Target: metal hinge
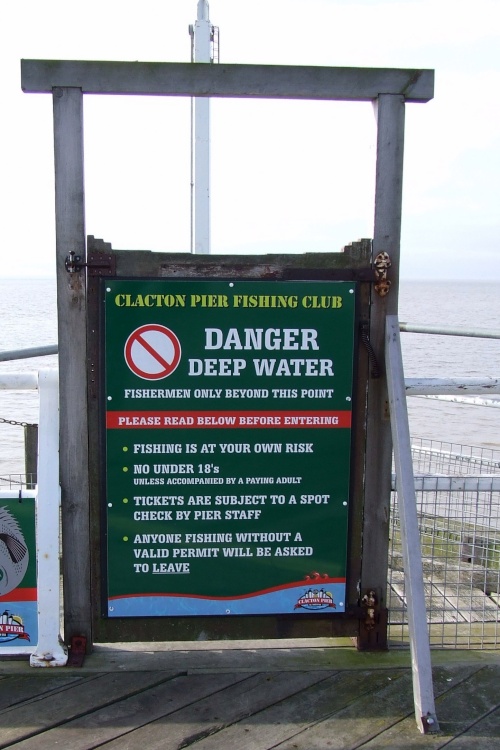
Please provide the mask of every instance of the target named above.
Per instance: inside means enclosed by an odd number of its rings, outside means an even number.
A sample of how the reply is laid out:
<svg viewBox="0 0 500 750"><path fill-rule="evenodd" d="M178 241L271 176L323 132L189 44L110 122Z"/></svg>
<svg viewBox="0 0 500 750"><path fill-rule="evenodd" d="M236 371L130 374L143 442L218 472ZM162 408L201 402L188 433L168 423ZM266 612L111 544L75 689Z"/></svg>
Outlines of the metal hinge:
<svg viewBox="0 0 500 750"><path fill-rule="evenodd" d="M390 255L386 252L381 252L374 258L375 282L375 289L379 296L384 297L390 292L391 281L387 279L387 272L391 265Z"/></svg>
<svg viewBox="0 0 500 750"><path fill-rule="evenodd" d="M359 631L355 641L358 650L387 650L387 624L388 614L387 609L380 606L380 596L373 587L366 590L360 601L359 616Z"/></svg>
<svg viewBox="0 0 500 750"><path fill-rule="evenodd" d="M65 267L67 272L71 274L81 271L84 267L88 269L88 275L92 277L107 277L116 275L116 256L112 253L106 253L98 251L88 252L87 261L83 262L81 256L76 255L74 251L70 251L69 255L65 258Z"/></svg>
<svg viewBox="0 0 500 750"><path fill-rule="evenodd" d="M375 617L378 604L376 592L372 589L365 593L361 600L361 605L365 613L364 623L367 630L373 630L375 627Z"/></svg>

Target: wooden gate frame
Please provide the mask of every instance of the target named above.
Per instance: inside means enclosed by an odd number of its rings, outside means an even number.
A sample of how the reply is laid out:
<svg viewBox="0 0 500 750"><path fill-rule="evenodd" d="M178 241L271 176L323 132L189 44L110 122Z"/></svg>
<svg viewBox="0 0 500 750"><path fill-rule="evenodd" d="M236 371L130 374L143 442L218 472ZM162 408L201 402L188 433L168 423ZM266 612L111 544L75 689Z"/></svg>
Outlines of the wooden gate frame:
<svg viewBox="0 0 500 750"><path fill-rule="evenodd" d="M93 634L97 642L228 640L254 640L346 636L358 638L366 618L366 610L358 604L362 553L362 529L365 459L366 396L370 366L369 354L361 336L369 324L370 292L373 282L371 263L372 240L361 240L345 247L343 252L263 255L204 255L113 249L111 244L90 236L87 241L87 350L91 364L88 393L89 458L91 586L93 607ZM343 281L357 283L354 342L353 420L351 433L348 554L346 560L346 607L343 613L299 613L231 615L111 618L104 615L108 605L104 580L105 566L104 509L106 494L103 487L103 458L106 440L104 432L104 311L102 300L108 278L133 280L228 280L266 283L304 281L310 282ZM97 605L106 601L101 614Z"/></svg>
<svg viewBox="0 0 500 750"><path fill-rule="evenodd" d="M88 372L93 372L87 342L86 273L67 273L65 262L70 253L86 262L83 135L83 94L133 94L170 96L370 101L375 105L377 124L377 145L374 231L371 262L382 252L390 256L390 293L383 297L371 290L370 342L378 362L383 364L386 315L397 315L398 308L405 102L427 102L433 97L434 75L432 70L373 69L290 66L106 62L23 60L21 64L22 91L53 94L56 222L56 269L57 279L61 433L60 450L64 560L65 639L83 635L90 647L93 641L92 611L98 604L91 601L91 548L88 421L87 404ZM368 380L364 491L363 548L360 591L375 590L381 612L385 607L387 575L392 446L386 378L383 372L380 377Z"/></svg>

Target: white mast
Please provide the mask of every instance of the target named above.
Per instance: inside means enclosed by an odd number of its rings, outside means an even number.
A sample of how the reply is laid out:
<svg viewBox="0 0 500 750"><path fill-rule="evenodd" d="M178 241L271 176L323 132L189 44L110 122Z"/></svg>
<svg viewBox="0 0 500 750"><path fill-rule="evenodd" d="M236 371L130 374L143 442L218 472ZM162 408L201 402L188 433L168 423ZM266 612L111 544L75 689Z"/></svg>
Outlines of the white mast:
<svg viewBox="0 0 500 750"><path fill-rule="evenodd" d="M191 108L191 252L198 254L210 254L210 101L208 97L192 99ZM197 22L189 28L192 41L192 63L209 63L218 62L218 43L218 29L212 25L209 19L209 5L207 0L198 0L197 11Z"/></svg>

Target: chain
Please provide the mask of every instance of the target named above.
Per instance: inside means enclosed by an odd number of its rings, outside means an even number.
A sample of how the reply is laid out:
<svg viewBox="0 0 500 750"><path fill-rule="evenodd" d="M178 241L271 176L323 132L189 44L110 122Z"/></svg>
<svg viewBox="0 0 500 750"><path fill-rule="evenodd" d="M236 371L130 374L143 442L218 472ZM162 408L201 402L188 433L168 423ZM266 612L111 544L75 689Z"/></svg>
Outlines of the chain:
<svg viewBox="0 0 500 750"><path fill-rule="evenodd" d="M6 486L7 485L25 485L25 482L20 479L20 480L13 479L11 475L7 476L9 477L0 476L0 482L4 482ZM19 499L21 499L21 489L19 492Z"/></svg>
<svg viewBox="0 0 500 750"><path fill-rule="evenodd" d="M11 420L5 419L0 417L0 423L13 425L14 426L22 426L24 427L29 426L33 426L33 423L14 421L16 420Z"/></svg>

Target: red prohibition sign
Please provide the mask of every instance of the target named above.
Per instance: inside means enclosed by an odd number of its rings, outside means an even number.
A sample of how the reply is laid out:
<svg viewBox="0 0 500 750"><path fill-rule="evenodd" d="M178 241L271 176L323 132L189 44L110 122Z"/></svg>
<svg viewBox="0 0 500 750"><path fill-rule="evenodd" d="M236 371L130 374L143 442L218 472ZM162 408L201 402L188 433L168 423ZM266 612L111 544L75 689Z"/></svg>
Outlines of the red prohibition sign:
<svg viewBox="0 0 500 750"><path fill-rule="evenodd" d="M177 367L181 358L181 347L177 336L167 327L157 324L146 324L133 331L126 341L124 351L125 360L130 370L139 377L148 380L158 380L170 376Z"/></svg>

